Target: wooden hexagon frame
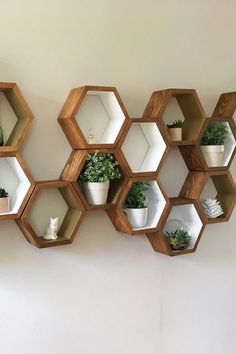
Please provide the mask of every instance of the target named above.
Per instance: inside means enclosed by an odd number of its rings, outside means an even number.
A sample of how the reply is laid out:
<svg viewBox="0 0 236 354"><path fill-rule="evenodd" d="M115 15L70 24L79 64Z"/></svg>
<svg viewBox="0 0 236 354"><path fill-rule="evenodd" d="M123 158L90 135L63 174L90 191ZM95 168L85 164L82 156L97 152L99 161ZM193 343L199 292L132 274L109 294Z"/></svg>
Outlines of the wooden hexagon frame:
<svg viewBox="0 0 236 354"><path fill-rule="evenodd" d="M17 152L22 145L31 126L33 118L34 118L32 113L19 88L16 83L12 83L0 82L0 90L5 96L11 107L16 115L17 121L11 132L11 133L6 142L4 146L0 146L0 152Z"/></svg>
<svg viewBox="0 0 236 354"><path fill-rule="evenodd" d="M22 215L21 218L16 220L17 225L18 225L25 237L28 242L37 247L42 248L50 247L68 244L72 243L80 225L85 213L85 209L80 199L72 186L69 182L63 181L42 181L36 183L34 190ZM57 189L61 194L63 198L68 206L68 210L58 231L59 238L56 240L44 240L41 236L37 235L32 226L29 218L29 214L33 206L35 201L41 192L50 189Z"/></svg>
<svg viewBox="0 0 236 354"><path fill-rule="evenodd" d="M113 149L116 147L125 127L129 117L124 105L116 88L115 87L95 86L82 86L84 87L76 88L72 89L58 117L58 121L62 128L69 142L73 149L92 149L109 148ZM78 123L76 117L86 96L90 92L94 92L98 94L112 94L112 96L117 105L115 112L116 115L122 114L124 119L122 124L119 124L119 130L117 131L115 140L111 143L105 143L89 144Z"/></svg>

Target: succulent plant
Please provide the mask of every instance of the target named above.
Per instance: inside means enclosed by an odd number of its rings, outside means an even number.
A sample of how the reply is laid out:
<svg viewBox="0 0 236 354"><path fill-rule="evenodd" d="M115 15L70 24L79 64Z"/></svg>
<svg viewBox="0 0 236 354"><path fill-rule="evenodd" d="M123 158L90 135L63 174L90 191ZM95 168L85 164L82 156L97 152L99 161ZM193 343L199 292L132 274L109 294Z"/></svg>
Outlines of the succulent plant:
<svg viewBox="0 0 236 354"><path fill-rule="evenodd" d="M172 250L176 251L177 250L182 250L186 249L189 245L191 240L191 237L189 232L179 228L174 231L170 232L166 232L165 235L170 246Z"/></svg>
<svg viewBox="0 0 236 354"><path fill-rule="evenodd" d="M170 128L182 128L184 124L184 121L178 120L174 120L172 124L167 124L167 127Z"/></svg>
<svg viewBox="0 0 236 354"><path fill-rule="evenodd" d="M3 198L8 197L8 193L6 192L4 188L0 187L0 198Z"/></svg>

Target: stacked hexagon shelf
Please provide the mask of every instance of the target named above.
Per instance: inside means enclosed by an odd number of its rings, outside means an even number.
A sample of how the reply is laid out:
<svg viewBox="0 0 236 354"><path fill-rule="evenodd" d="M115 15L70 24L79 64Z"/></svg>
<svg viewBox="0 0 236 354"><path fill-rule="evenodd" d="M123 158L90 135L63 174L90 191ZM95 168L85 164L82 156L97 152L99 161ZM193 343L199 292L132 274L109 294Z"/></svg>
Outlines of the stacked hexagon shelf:
<svg viewBox="0 0 236 354"><path fill-rule="evenodd" d="M146 234L154 250L172 256L195 252L206 224L228 221L236 203L236 187L232 177L228 170L236 151L236 126L233 118L236 108L236 92L226 93L221 95L211 118L207 118L195 90L189 89L170 89L153 92L141 119L130 118L115 87L89 86L72 89L60 113L58 120L73 150L62 172L59 180L34 182L18 152L29 129L33 116L16 84L0 83L0 98L9 106L5 110L0 106L0 124L4 129L4 145L0 147L0 164L1 170L0 185L8 191L11 198L11 211L0 215L0 220L14 219L29 243L41 248L68 244L73 241L86 211L101 209L106 212L117 231L131 235ZM98 205L90 204L86 198L80 177L88 155L92 155L97 151L110 154L118 163L121 178L115 182L111 181L106 204ZM171 149L179 148L189 172L178 197L170 199L161 185L158 174ZM209 167L201 151L200 144L205 131L211 122L221 122L226 127L228 132L222 164L216 167ZM147 221L143 227L134 227L130 224L125 207L126 199L131 189L138 182L146 182L148 189L146 193L147 213ZM187 248L175 250L169 246L166 236L170 223L177 220L187 226L191 232L191 239ZM206 193L209 198L217 198L223 209L223 214L216 218L208 218L201 203ZM179 119L181 114L184 120L183 139L173 142L166 126L172 120ZM54 240L45 240L43 236L48 225L49 217L59 217L58 239ZM7 112L12 119L6 120ZM211 182L211 191L206 190ZM173 107L174 103L177 107L177 114Z"/></svg>

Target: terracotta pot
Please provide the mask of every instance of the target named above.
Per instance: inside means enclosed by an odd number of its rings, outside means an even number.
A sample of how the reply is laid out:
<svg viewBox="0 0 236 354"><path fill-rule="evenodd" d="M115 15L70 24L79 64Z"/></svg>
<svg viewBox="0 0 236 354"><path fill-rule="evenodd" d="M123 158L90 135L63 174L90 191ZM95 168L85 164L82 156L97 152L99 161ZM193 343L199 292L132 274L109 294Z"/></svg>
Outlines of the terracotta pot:
<svg viewBox="0 0 236 354"><path fill-rule="evenodd" d="M200 146L203 156L208 166L209 167L213 167L222 166L223 162L224 149L224 145L203 145L205 146Z"/></svg>
<svg viewBox="0 0 236 354"><path fill-rule="evenodd" d="M0 198L0 214L2 214L9 213L10 211L10 197L3 197L5 198Z"/></svg>
<svg viewBox="0 0 236 354"><path fill-rule="evenodd" d="M168 131L170 136L173 142L174 141L182 141L182 128L168 128Z"/></svg>

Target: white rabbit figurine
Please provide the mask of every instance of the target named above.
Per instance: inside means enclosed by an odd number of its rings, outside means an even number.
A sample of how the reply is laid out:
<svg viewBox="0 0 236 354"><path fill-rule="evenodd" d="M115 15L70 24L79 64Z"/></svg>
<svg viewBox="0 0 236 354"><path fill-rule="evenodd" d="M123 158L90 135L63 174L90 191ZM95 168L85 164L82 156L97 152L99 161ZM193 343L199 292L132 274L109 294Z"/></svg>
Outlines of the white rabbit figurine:
<svg viewBox="0 0 236 354"><path fill-rule="evenodd" d="M58 237L57 233L58 227L58 217L54 218L50 217L50 222L45 234L43 237L43 239L48 240L56 240Z"/></svg>

